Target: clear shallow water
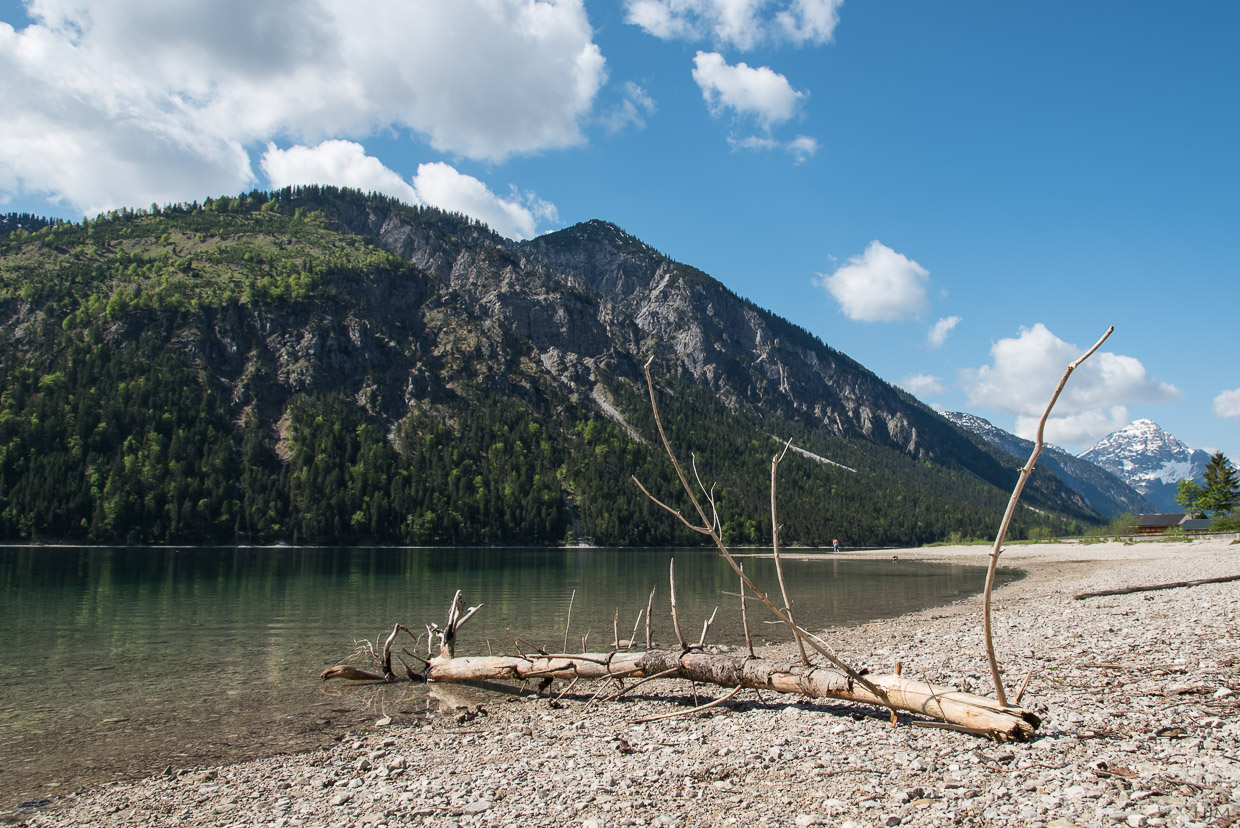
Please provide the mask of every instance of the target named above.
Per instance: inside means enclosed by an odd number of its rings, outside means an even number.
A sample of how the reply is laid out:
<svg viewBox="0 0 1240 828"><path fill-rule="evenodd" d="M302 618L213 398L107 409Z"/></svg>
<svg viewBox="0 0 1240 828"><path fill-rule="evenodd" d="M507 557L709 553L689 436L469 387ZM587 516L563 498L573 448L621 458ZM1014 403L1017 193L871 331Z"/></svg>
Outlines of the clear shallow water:
<svg viewBox="0 0 1240 828"><path fill-rule="evenodd" d="M668 611L668 566L673 550L525 549L301 549L2 548L0 557L0 809L23 799L71 791L83 785L179 767L312 747L344 729L388 715L401 719L425 714L429 706L421 686L367 687L318 681L322 668L356 659L356 642L385 635L397 621L419 631L429 622L444 622L449 601L459 587L468 605L485 604L459 635L458 655L511 652L513 636L554 651L563 648L571 601L568 649L605 649L613 640L613 613L619 608L620 638L628 638L653 586L656 590L653 626L656 645L675 640ZM793 552L785 556L785 571L798 620L810 629L859 623L945 603L982 590L983 569L887 560L803 559ZM677 609L686 638L696 640L715 606L720 608L707 643L744 643L739 614L738 579L716 553L699 550L676 550ZM746 556L745 571L773 594L779 592L771 558ZM786 639L773 625L752 623L756 634Z"/></svg>

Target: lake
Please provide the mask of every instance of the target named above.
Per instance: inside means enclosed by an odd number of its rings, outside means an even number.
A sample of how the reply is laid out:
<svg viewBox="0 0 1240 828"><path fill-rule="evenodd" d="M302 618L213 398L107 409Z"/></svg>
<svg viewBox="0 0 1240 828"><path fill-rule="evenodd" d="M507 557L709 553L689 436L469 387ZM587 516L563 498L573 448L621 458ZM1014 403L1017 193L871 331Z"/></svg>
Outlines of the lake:
<svg viewBox="0 0 1240 828"><path fill-rule="evenodd" d="M0 807L71 791L88 784L178 768L314 747L385 715L402 722L432 709L422 685L372 686L318 681L321 669L344 661L370 667L358 654L358 642L384 637L397 621L419 632L430 622L444 623L453 593L460 588L468 605L485 605L461 631L457 655L513 652L515 637L552 651L567 650L607 649L613 639L613 614L619 609L620 638L628 638L655 587L653 629L657 647L675 642L668 609L668 564L675 557L678 614L686 637L696 642L705 619L720 607L706 643L744 644L737 599L738 578L714 551L658 549L124 548L0 547L0 553L0 768ZM785 571L798 621L811 629L855 624L947 603L982 590L984 569L827 555L804 556L793 550L785 555ZM779 592L770 557L744 556L745 572L774 596ZM751 626L762 640L788 640L783 628L762 623L770 614L752 605Z"/></svg>

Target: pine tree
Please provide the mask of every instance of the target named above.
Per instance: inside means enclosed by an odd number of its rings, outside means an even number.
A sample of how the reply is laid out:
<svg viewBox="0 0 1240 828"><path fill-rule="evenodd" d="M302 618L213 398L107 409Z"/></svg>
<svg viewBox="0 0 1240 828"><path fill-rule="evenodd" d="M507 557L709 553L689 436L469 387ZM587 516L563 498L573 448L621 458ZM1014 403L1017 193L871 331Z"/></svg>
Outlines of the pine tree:
<svg viewBox="0 0 1240 828"><path fill-rule="evenodd" d="M1240 483L1236 470L1220 450L1212 456L1203 473L1204 485L1198 503L1200 509L1219 515L1229 513L1240 501Z"/></svg>

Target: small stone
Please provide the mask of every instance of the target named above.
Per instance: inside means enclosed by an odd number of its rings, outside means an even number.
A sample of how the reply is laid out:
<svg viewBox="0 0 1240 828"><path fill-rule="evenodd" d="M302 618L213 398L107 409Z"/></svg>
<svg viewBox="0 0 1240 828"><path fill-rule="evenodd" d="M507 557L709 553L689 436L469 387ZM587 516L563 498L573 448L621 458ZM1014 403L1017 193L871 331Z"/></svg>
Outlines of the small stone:
<svg viewBox="0 0 1240 828"><path fill-rule="evenodd" d="M469 803L462 808L463 813L471 815L475 815L483 813L489 810L493 804L488 800L482 799Z"/></svg>
<svg viewBox="0 0 1240 828"><path fill-rule="evenodd" d="M351 793L346 791L342 791L332 796L329 801L329 804L333 806L341 806L350 801L352 797Z"/></svg>
<svg viewBox="0 0 1240 828"><path fill-rule="evenodd" d="M820 817L816 814L801 814L795 817L794 824L800 828L809 828L807 827L821 824Z"/></svg>
<svg viewBox="0 0 1240 828"><path fill-rule="evenodd" d="M354 766L357 771L366 771L372 769L372 763L368 757L360 757L357 761Z"/></svg>

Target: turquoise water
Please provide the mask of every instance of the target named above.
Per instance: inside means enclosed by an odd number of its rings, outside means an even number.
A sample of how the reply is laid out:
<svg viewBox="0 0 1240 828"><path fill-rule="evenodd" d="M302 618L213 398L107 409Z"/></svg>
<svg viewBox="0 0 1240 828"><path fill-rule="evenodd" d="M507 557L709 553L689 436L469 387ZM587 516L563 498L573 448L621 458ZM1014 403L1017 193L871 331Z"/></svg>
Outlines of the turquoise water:
<svg viewBox="0 0 1240 828"><path fill-rule="evenodd" d="M399 720L425 714L429 706L421 686L372 687L318 681L322 668L346 661L368 667L357 655L358 642L384 637L397 621L419 632L430 622L443 623L452 594L460 588L468 605L485 605L461 631L457 655L512 652L515 637L553 651L567 649L606 649L614 639L613 620L618 609L619 638L628 638L655 587L653 628L656 646L675 641L668 612L668 565L675 555L678 612L686 638L697 640L704 620L719 606L707 643L744 643L738 607L736 575L716 553L697 550L503 549L304 549L0 548L0 763L0 807L98 782L180 767L315 746L346 729L389 714ZM784 563L797 620L811 629L860 623L952 601L981 590L985 573L980 569L888 560L802 559L792 552ZM744 557L746 572L773 595L779 592L770 558ZM760 624L757 606L751 609L754 633L785 640L777 626ZM644 640L644 618L636 638Z"/></svg>

